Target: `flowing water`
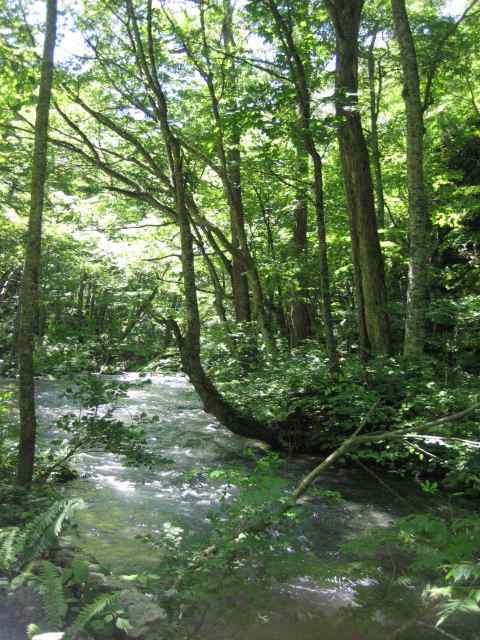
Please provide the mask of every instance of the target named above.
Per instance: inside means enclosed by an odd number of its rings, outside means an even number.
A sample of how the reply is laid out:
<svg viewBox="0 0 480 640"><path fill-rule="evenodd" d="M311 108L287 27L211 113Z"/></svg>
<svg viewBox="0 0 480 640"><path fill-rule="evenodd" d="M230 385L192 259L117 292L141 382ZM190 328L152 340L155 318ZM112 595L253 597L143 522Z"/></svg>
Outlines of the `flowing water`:
<svg viewBox="0 0 480 640"><path fill-rule="evenodd" d="M196 623L195 640L362 640L388 637L409 618L418 602L418 592L410 588L400 590L371 576L360 563L355 571L345 569L348 560L339 548L341 542L369 526L387 526L406 509L390 490L363 472L339 470L330 473L321 480L322 488L340 491L345 499L337 504L320 497L309 503L298 526L291 529L291 553L277 558L276 578L266 584L255 576L239 578L238 588L217 596ZM186 534L208 532L207 515L231 489L209 480L208 473L234 460L248 468L253 463L244 455L245 441L224 429L202 410L199 398L182 375L158 375L151 378L151 384L130 390L119 411L123 420L140 411L159 416L159 422L151 426L150 441L171 462L154 471L124 466L120 458L104 452L84 453L76 458L81 479L68 484L68 493L83 496L89 507L79 515L80 541L82 548L115 573L122 574L154 569L158 562L154 552L138 537L147 534L160 537L166 526L180 527ZM52 435L51 421L73 409L62 393L63 387L59 382L41 381L36 385L42 432ZM315 462L306 458L288 462L284 473L293 485ZM413 505L412 510L421 508L412 485L388 479L398 493L403 493ZM411 637L418 640L435 637L417 630ZM0 606L0 624L5 615ZM5 640L18 639L13 634ZM121 379L136 378L130 374ZM378 558L379 566L386 559Z"/></svg>

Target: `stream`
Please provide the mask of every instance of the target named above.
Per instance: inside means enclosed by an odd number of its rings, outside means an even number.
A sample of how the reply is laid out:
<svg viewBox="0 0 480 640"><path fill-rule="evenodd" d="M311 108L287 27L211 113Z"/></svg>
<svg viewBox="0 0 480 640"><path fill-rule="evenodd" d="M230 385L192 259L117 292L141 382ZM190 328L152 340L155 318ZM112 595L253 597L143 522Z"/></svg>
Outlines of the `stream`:
<svg viewBox="0 0 480 640"><path fill-rule="evenodd" d="M410 511L426 508L429 498L419 494L415 484L383 476L394 492L360 470L335 469L318 482L322 488L340 492L345 500L334 502L318 496L310 500L299 522L288 535L292 536L290 552L277 558L276 578L267 583L252 576L239 578L238 587L218 596L202 617L193 637L197 640L374 640L389 637L409 619L419 605L419 590L408 587L401 589L373 578L359 562L355 571L344 569L350 559L340 549L341 542L370 526L388 526L398 517L406 513L406 506L394 493L404 496L410 504ZM101 452L79 454L75 460L81 479L68 483L66 492L83 497L89 508L78 514L80 547L116 574L130 574L145 570L154 572L158 561L153 551L139 536L147 534L159 537L167 526L179 527L186 534L208 532L207 515L232 488L210 480L208 473L233 461L251 467L252 462L244 455L245 441L227 431L202 410L200 402L189 382L182 375L152 375L150 384L130 390L117 414L126 420L141 411L160 418L151 428L150 441L171 462L153 471L125 466L117 455ZM40 380L37 384L37 399L41 429L50 436L54 434L48 424L73 408L62 394L62 383ZM283 472L293 486L316 462L306 457L289 461ZM415 628L411 640L427 640L438 636L430 630ZM125 374L121 380L138 380L137 374ZM0 624L7 616L0 602ZM10 640L17 636L4 637L0 628L0 640ZM379 566L387 560L378 557Z"/></svg>

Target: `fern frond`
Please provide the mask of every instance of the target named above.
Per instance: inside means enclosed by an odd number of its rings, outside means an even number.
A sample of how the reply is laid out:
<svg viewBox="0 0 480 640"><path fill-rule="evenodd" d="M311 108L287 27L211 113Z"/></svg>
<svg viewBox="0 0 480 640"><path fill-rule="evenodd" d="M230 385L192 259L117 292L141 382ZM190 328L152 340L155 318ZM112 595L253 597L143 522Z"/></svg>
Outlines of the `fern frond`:
<svg viewBox="0 0 480 640"><path fill-rule="evenodd" d="M16 558L16 541L19 536L20 531L18 527L11 527L0 530L0 568L8 571Z"/></svg>
<svg viewBox="0 0 480 640"><path fill-rule="evenodd" d="M118 594L114 593L101 595L91 603L83 608L78 614L72 625L68 628L65 634L64 640L75 640L76 636L82 631L90 621L101 613L107 608L114 604L115 600L118 598Z"/></svg>
<svg viewBox="0 0 480 640"><path fill-rule="evenodd" d="M26 525L16 537L14 547L15 555L21 566L41 556L53 543L60 533L66 521L71 519L74 513L79 510L85 508L85 504L83 500L76 498L57 501L43 513L38 515Z"/></svg>
<svg viewBox="0 0 480 640"><path fill-rule="evenodd" d="M86 504L82 499L78 498L74 498L63 501L63 505L59 512L59 513L54 525L54 533L57 538L60 534L66 521L71 520L73 515L78 511L86 508Z"/></svg>
<svg viewBox="0 0 480 640"><path fill-rule="evenodd" d="M38 564L38 573L36 581L36 588L40 593L49 625L55 628L59 629L63 626L68 609L63 588L63 584L61 576L61 572L55 565L48 561L40 561Z"/></svg>

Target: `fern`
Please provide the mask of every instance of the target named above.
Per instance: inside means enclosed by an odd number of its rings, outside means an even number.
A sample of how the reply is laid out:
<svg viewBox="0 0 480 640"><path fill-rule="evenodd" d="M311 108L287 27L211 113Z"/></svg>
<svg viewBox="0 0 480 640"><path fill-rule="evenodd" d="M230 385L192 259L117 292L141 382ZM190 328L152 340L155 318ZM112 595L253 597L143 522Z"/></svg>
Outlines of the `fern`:
<svg viewBox="0 0 480 640"><path fill-rule="evenodd" d="M61 506L59 510L57 519L55 521L53 528L54 533L57 538L60 534L66 521L71 520L75 512L84 509L86 506L85 502L79 498L74 498L61 501Z"/></svg>
<svg viewBox="0 0 480 640"><path fill-rule="evenodd" d="M40 561L38 564L38 574L36 580L36 589L39 591L42 598L42 603L45 609L49 625L55 628L59 629L63 626L68 609L63 588L63 584L60 570L55 565L48 561Z"/></svg>
<svg viewBox="0 0 480 640"><path fill-rule="evenodd" d="M436 625L438 627L444 623L447 619L456 614L461 613L480 615L480 590L475 589L468 592L466 596L459 598L453 598L444 604L440 606L440 616Z"/></svg>
<svg viewBox="0 0 480 640"><path fill-rule="evenodd" d="M15 527L8 531L5 536L0 537L0 544L1 562L6 569L10 569L16 563L21 567L35 559L41 557L52 545L60 533L66 521L71 519L74 513L79 510L85 508L85 504L83 500L76 498L57 501L44 512L34 518L22 528Z"/></svg>
<svg viewBox="0 0 480 640"><path fill-rule="evenodd" d="M17 552L17 540L19 536L19 528L15 527L0 530L0 568L8 571L12 564L15 560Z"/></svg>
<svg viewBox="0 0 480 640"><path fill-rule="evenodd" d="M74 640L78 634L82 631L91 620L103 612L107 608L111 607L119 595L111 593L109 594L101 595L88 605L81 610L72 624L67 630L64 637L64 640Z"/></svg>

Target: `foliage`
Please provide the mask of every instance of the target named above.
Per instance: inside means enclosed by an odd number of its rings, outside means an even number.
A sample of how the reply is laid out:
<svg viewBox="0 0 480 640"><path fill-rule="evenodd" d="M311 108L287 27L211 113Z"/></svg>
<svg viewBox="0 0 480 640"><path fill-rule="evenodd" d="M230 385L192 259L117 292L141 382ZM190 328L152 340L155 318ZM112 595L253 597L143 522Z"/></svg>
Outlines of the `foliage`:
<svg viewBox="0 0 480 640"><path fill-rule="evenodd" d="M431 495L454 491L477 497L480 491L478 411L443 424L434 436L416 433L427 421L462 412L477 396L480 355L479 248L480 244L479 177L480 31L476 12L455 21L445 1L407 3L423 90L433 81L424 114L425 178L431 208L430 235L422 266L429 269L429 294L424 355L413 362L402 359L408 272L412 273L412 227L408 222L412 198L407 189L405 120L399 54L388 3L365 1L359 40L358 115L369 147L378 215L384 199L384 219L371 237L380 237L388 292L388 310L393 337L393 355L363 354L359 338L362 321L373 308L359 308L354 226L341 178L342 164L335 137L343 121L337 119L332 70L336 34L324 3L306 0L233 3L228 1L144 3L71 2L60 33L49 146L49 192L46 204L40 301L35 326L35 375L71 376L66 399L79 405L53 425L62 435L50 439L37 458L37 480L65 478L67 464L78 451L101 449L120 454L128 464L154 465L165 461L150 451L144 413L125 420L119 410L127 386L93 374L161 367L165 355L172 355L174 337L190 356L201 342L206 372L228 403L259 422L289 431L282 445L290 452L329 453L350 435L374 404L375 410L363 430L406 429L410 436L350 451L343 460L415 477ZM14 375L19 289L25 242L36 87L38 83L37 52L41 36L37 2L8 0L0 4L0 227L0 375ZM215 470L216 478L240 493L211 518L213 547L222 549L204 570L193 570L187 558L200 558L204 542L182 541L175 524L166 530L162 547L166 573L187 573L193 586L190 601L201 595L201 579L225 585L225 570L245 570L249 562L268 565L264 542L253 534L239 537L252 518L273 517L268 505L284 496L282 483L271 470L262 475L260 463L249 479L233 469ZM318 270L325 253L317 226L320 199L326 223L326 248L339 367L332 373L327 366L321 308L324 289ZM0 481L10 482L16 465L15 425L7 421L8 396L1 391L0 403ZM29 503L23 494L8 488L0 525L35 521L47 498L33 493ZM474 581L474 561L466 550L461 559L445 560L440 552L431 557L432 575L450 561L450 604L463 601L457 592ZM411 521L413 539L444 549L427 522ZM238 319L237 277L247 278L247 320ZM305 339L296 344L296 311L302 307ZM25 539L13 528L2 539L7 547ZM321 167L315 174L307 156L314 144ZM194 323L197 303L203 336L193 336ZM41 565L52 586L59 577L49 565ZM193 250L195 272L186 273L185 260ZM299 117L298 91L310 98ZM191 379L208 390L210 382L197 374ZM170 143L174 140L180 152L176 168ZM360 243L359 264L372 243ZM69 53L64 41L79 44L80 51ZM296 77L292 63L303 65L304 77ZM189 210L181 230L179 225L183 204ZM185 291L195 297L195 305L185 306ZM305 145L305 119L313 140ZM7 548L13 567L19 554ZM270 332L276 349L266 343ZM312 187L321 193L314 202Z"/></svg>
<svg viewBox="0 0 480 640"><path fill-rule="evenodd" d="M106 254L95 246L96 237L92 238L88 231L80 231L77 237L65 221L56 225L48 225L43 242L45 252L42 295L35 331L36 337L35 368L37 375L46 374L61 376L75 372L127 370L137 368L163 352L157 341L163 334L162 329L149 317L150 297L159 288L156 276L143 266L130 265L127 273L118 267L121 257L116 254L111 243L111 252ZM0 264L5 264L5 272L0 268L0 336L0 371L5 374L13 373L15 365L14 343L15 337L15 317L18 300L22 262L21 250L25 231L22 219L13 212L4 213L0 206L0 219L4 232L0 241ZM75 207L66 196L58 198L58 208L63 210ZM169 346L169 336L164 334L165 346Z"/></svg>
<svg viewBox="0 0 480 640"><path fill-rule="evenodd" d="M64 622L68 607L64 597L62 580L59 571L55 565L48 561L41 561L38 565L38 580L36 584L37 590L39 590L42 596L47 616L49 627L57 629L61 628Z"/></svg>
<svg viewBox="0 0 480 640"><path fill-rule="evenodd" d="M52 425L55 431L65 434L64 438L54 437L48 441L48 446L42 450L37 471L40 479L44 480L49 477L61 478L68 462L79 452L100 449L121 455L127 464L151 466L168 462L163 456L153 453L148 445L146 427L159 421L157 416L148 417L144 412L130 416L128 422L115 416L121 408L121 402L127 395L129 389L149 384L149 380L141 380L135 383L118 381L101 377L94 374L77 375L65 389L65 396L71 405L77 405L77 412L64 414Z"/></svg>
<svg viewBox="0 0 480 640"><path fill-rule="evenodd" d="M96 595L88 585L89 572L88 565L85 561L73 560L70 566L63 568L57 566L49 561L42 561L31 564L26 572L19 575L13 582L12 586L16 587L20 584L26 583L40 593L47 618L47 629L65 630L65 637L74 640L80 633L94 625L97 631L111 632L114 626L110 623L114 621L117 628L121 629L128 620L122 616L123 612L115 604L118 594L112 593Z"/></svg>
<svg viewBox="0 0 480 640"><path fill-rule="evenodd" d="M436 359L425 358L415 366L396 357L372 359L366 363L351 355L343 357L338 373L333 378L328 370L324 351L312 342L293 351L283 350L273 359L255 349L250 334L237 331L234 335L238 355L230 353L225 336L221 342L218 331L204 345L204 355L210 374L229 401L265 421L280 422L289 416L294 416L299 424L305 421L309 424L308 447L324 453L336 448L358 425L361 418L374 404L378 404L365 430L410 429L412 436L398 442L389 442L362 448L347 454L347 460L355 460L384 467L392 471L433 481L441 481L444 486L476 496L480 488L478 471L479 457L477 412L457 419L443 427L437 437L415 436L416 428L439 417L457 413L474 404L479 393L478 378L465 372L449 370L450 377L442 378Z"/></svg>
<svg viewBox="0 0 480 640"><path fill-rule="evenodd" d="M86 507L85 503L79 498L57 500L46 509L38 514L21 527L15 526L4 528L0 531L0 560L2 569L10 572L17 570L47 552L57 539L65 523L70 520L75 512Z"/></svg>
<svg viewBox="0 0 480 640"><path fill-rule="evenodd" d="M17 444L13 436L11 420L9 416L13 392L1 389L0 392L0 482L7 481L13 474L16 463L16 448Z"/></svg>
<svg viewBox="0 0 480 640"><path fill-rule="evenodd" d="M275 453L256 460L252 454L251 468L233 466L209 472L209 479L220 484L224 493L218 508L208 514L209 534L193 535L183 527L171 522L164 523L161 533L141 536L145 543L152 546L158 556L158 565L154 572L134 577L146 591L154 591L162 605L169 612L172 633L175 637L179 613L206 610L228 600L229 593L238 589L239 581L245 581L245 589L250 581L270 581L305 570L294 554L295 543L285 535L297 521L299 510L283 508L289 503L289 482L279 474L285 463ZM188 475L189 481L194 482L196 477Z"/></svg>
<svg viewBox="0 0 480 640"><path fill-rule="evenodd" d="M31 625L31 634L40 633L43 627L45 631L66 629L66 636L74 640L88 625L97 624L95 629L110 633L113 628L125 629L128 622L122 609L115 605L117 595L111 593L98 595L94 585L89 583L90 571L89 563L81 557L75 557L65 566L56 565L56 554L60 537L63 533L67 523L71 524L74 514L87 506L80 498L61 499L45 489L36 489L37 496L23 493L24 510L21 515L22 524L14 526L3 526L0 530L0 575L5 574L9 579L1 581L1 587L7 587L13 592L25 585L39 593L46 616L45 625ZM13 514L9 511L10 521ZM20 497L20 490L16 498Z"/></svg>
<svg viewBox="0 0 480 640"><path fill-rule="evenodd" d="M67 640L74 640L80 632L84 630L90 622L101 615L104 621L108 623L110 618L118 620L125 620L117 612L115 605L116 598L115 594L104 594L96 598L90 603L83 607L79 612L71 624L67 629L65 636ZM121 629L123 622L116 627ZM108 627L108 625L102 625L103 628Z"/></svg>
<svg viewBox="0 0 480 640"><path fill-rule="evenodd" d="M422 582L428 579L429 585L424 592L424 597L435 602L438 615L437 625L441 625L459 613L466 613L480 615L478 580L480 576L480 568L478 561L480 550L479 534L480 528L480 518L476 515L438 515L431 513L424 514L412 514L399 520L389 529L372 529L362 536L353 539L344 546L344 550L364 558L378 558L379 549L385 555L393 552L398 557L399 553L403 553L403 562L393 570L398 573L394 579L401 582L402 576Z"/></svg>

